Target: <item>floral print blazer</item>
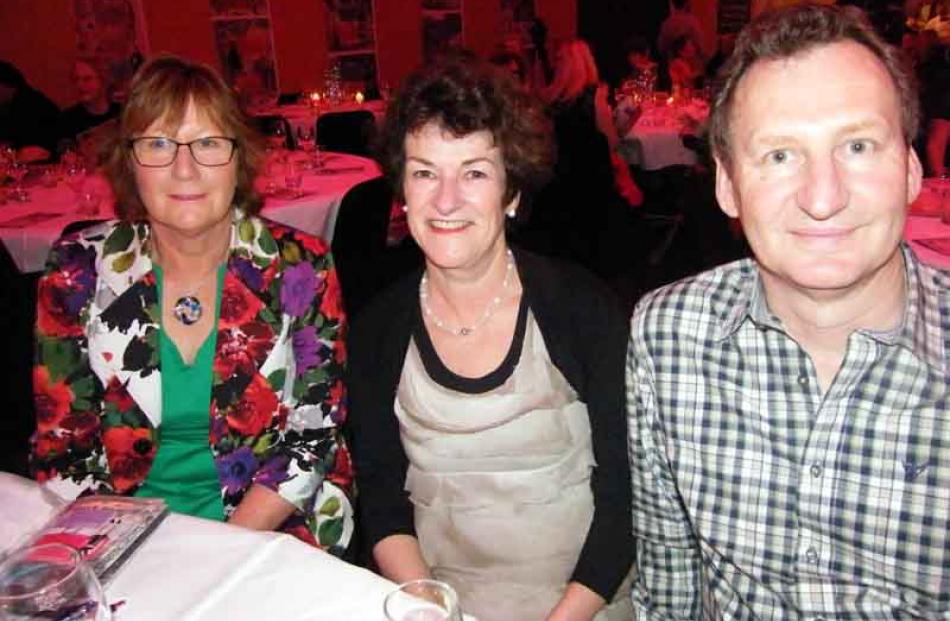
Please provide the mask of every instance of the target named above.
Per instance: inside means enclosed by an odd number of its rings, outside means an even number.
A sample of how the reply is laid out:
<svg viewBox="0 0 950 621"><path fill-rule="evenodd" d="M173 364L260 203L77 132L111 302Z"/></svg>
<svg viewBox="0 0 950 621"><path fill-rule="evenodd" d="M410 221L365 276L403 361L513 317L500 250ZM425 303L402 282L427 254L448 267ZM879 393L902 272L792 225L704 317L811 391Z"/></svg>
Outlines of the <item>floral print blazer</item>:
<svg viewBox="0 0 950 621"><path fill-rule="evenodd" d="M324 241L262 219L234 213L228 267L224 279L213 367L209 443L220 480L226 515L230 515L254 482L272 489L298 509L280 529L337 554L343 551L352 534L351 465L341 430L346 414L343 381L345 324L336 274ZM37 428L32 440L32 466L38 480L79 486L79 493L133 494L146 478L161 442L161 377L158 355L160 313L155 276L147 249L149 224L109 221L58 241L53 247L38 289L36 365L33 374Z"/></svg>

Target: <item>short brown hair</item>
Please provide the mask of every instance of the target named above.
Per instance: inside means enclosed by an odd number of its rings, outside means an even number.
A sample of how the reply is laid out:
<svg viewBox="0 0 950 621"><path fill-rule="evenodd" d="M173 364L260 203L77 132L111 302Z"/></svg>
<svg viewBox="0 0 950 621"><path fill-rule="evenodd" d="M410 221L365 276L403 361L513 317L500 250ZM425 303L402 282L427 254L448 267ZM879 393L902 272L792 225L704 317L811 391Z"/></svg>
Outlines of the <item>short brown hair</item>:
<svg viewBox="0 0 950 621"><path fill-rule="evenodd" d="M537 100L523 91L510 76L483 61L448 58L409 76L388 109L378 146L380 161L391 182L398 200L404 201L403 180L405 165L405 137L433 121L456 137L460 137L483 130L489 131L502 154L506 172L505 204L509 202L520 192L529 192L541 186L549 175L553 160L553 145L550 124Z"/></svg>
<svg viewBox="0 0 950 621"><path fill-rule="evenodd" d="M203 64L193 62L174 56L167 55L155 58L141 67L132 80L128 99L119 118L118 130L105 154L104 167L116 197L116 213L125 221L143 220L147 215L136 186L129 140L135 137L156 121L163 120L171 128L179 126L190 101L226 134L236 140L237 178L233 206L252 216L260 211L262 202L253 185L261 157L261 151L256 133L250 128L232 92L215 70Z"/></svg>
<svg viewBox="0 0 950 621"><path fill-rule="evenodd" d="M905 140L909 145L916 135L920 119L920 113L916 81L901 51L885 42L875 31L864 13L857 8L805 4L791 7L764 14L748 25L740 32L732 54L719 75L720 86L715 96L710 121L710 140L714 154L728 166L731 162L730 139L731 114L736 90L742 78L757 61L764 60L778 60L804 53L816 47L841 42L852 41L867 49L883 63L897 90L902 110L902 126Z"/></svg>

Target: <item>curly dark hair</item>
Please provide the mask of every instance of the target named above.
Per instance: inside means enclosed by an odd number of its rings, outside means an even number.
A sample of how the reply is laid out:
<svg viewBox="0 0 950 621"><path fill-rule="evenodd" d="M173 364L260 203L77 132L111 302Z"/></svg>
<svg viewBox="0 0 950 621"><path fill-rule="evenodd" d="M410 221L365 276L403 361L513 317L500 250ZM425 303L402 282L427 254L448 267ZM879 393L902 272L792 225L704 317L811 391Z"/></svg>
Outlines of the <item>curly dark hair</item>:
<svg viewBox="0 0 950 621"><path fill-rule="evenodd" d="M204 114L228 136L236 139L237 182L232 205L250 216L259 213L263 203L253 186L262 153L256 132L250 127L231 90L215 70L206 65L165 54L149 61L138 70L130 86L129 96L119 119L118 130L104 151L104 168L116 197L116 211L120 218L127 221L138 221L146 218L147 212L139 194L134 175L134 163L128 141L139 135L153 123L161 119L171 130L180 124L189 104L193 102L199 112Z"/></svg>
<svg viewBox="0 0 950 621"><path fill-rule="evenodd" d="M458 138L484 129L489 131L501 151L506 170L506 187L503 199L505 205L520 193L530 193L540 187L548 178L555 157L551 127L539 101L522 90L510 76L481 60L448 58L409 75L388 109L377 147L380 162L393 187L397 199L404 202L403 181L405 165L405 137L434 122Z"/></svg>
<svg viewBox="0 0 950 621"><path fill-rule="evenodd" d="M916 135L920 119L920 110L915 77L901 51L887 43L877 33L862 10L850 6L842 7L804 4L763 14L740 32L733 53L719 73L720 86L715 96L710 121L710 139L713 152L728 167L731 161L730 136L731 116L735 92L742 78L757 61L764 60L778 60L802 54L819 46L850 41L861 45L882 62L897 89L902 110L902 127L905 140L909 145Z"/></svg>

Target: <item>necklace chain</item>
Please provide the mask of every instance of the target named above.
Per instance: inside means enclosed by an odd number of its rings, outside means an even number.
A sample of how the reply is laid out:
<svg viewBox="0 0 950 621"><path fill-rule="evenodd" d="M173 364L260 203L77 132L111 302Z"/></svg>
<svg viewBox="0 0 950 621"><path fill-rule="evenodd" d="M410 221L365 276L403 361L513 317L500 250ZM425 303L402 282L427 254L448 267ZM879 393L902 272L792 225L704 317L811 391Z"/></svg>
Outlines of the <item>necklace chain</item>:
<svg viewBox="0 0 950 621"><path fill-rule="evenodd" d="M180 294L172 308L172 314L178 321L187 326L193 325L199 321L203 313L203 306L201 300L195 295L210 275L217 272L220 262L215 262L210 269L206 270L201 276L186 287L180 287ZM160 253L154 245L154 250L160 260ZM229 245L222 259L226 257L230 247Z"/></svg>
<svg viewBox="0 0 950 621"><path fill-rule="evenodd" d="M472 325L455 327L450 326L434 313L428 303L429 293L427 272L423 274L419 287L420 304L425 314L437 328L454 336L469 336L488 322L500 307L504 292L508 289L512 273L514 269L514 260L510 248L507 252L507 263L506 270L499 294L493 297L480 317Z"/></svg>

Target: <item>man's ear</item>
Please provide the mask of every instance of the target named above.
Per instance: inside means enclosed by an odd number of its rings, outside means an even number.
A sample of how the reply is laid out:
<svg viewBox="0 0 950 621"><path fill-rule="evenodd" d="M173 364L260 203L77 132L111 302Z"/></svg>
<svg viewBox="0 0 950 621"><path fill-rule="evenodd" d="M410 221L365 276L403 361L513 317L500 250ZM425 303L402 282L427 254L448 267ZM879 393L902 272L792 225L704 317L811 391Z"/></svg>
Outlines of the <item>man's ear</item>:
<svg viewBox="0 0 950 621"><path fill-rule="evenodd" d="M719 156L715 156L716 175L715 186L715 192L718 204L721 210L728 216L732 218L738 218L738 202L735 194L733 182L728 167Z"/></svg>

